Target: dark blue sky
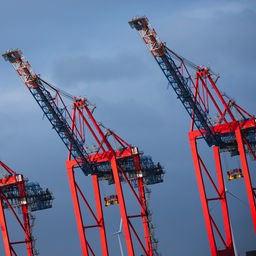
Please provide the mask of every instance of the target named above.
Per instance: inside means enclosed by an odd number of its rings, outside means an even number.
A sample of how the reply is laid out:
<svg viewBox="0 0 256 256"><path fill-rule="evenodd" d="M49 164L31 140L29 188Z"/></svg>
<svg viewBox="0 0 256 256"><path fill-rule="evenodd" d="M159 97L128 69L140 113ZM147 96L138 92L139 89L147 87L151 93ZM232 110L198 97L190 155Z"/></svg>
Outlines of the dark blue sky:
<svg viewBox="0 0 256 256"><path fill-rule="evenodd" d="M193 255L204 256L210 254L188 140L189 118L172 91L167 90L167 81L136 32L130 29L128 22L134 16L146 15L149 19L163 41L173 50L196 63L209 66L221 76L218 83L222 91L226 92L242 106L250 112L255 114L255 85L256 53L255 44L256 4L253 0L205 1L130 1L123 3L119 1L44 1L12 1L1 1L0 29L1 33L0 49L2 54L8 49L20 48L31 64L34 70L46 80L74 95L85 96L97 106L95 114L97 119L112 129L130 143L137 146L165 166L166 173L164 183L153 186L150 204L154 222L157 227L156 236L159 240L159 251L164 255ZM1 60L0 65L1 90L0 111L1 126L0 143L0 158L17 172L21 171L32 181L38 181L53 192L55 197L53 209L37 213L35 232L40 255L81 255L65 168L67 153L64 146L50 126L47 120L43 120L41 111L10 65ZM227 188L243 201L230 197L232 221L237 248L241 256L247 250L255 249L256 239L253 230L243 183L239 181ZM118 250L117 240L113 240L116 250Z"/></svg>

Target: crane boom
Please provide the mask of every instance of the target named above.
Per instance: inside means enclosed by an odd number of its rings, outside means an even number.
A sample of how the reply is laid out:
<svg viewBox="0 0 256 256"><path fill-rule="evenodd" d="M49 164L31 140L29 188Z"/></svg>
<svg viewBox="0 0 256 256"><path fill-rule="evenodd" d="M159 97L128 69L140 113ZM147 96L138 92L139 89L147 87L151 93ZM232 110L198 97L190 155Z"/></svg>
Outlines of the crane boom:
<svg viewBox="0 0 256 256"><path fill-rule="evenodd" d="M21 77L23 81L46 116L59 136L66 146L74 159L79 159L82 161L77 161L77 163L81 168L85 175L96 173L96 166L91 163L86 159L87 153L84 148L83 144L72 130L65 117L66 111L66 107L63 100L61 98L59 91L48 83L35 74L30 65L25 59L21 50L11 50L6 52L3 56L5 60L10 62ZM57 104L55 100L46 88L49 87L56 92L56 97L60 98L63 105L61 109Z"/></svg>
<svg viewBox="0 0 256 256"><path fill-rule="evenodd" d="M216 145L220 145L221 141L218 134L214 133L212 127L211 122L207 115L206 111L201 107L200 103L196 100L190 87L188 83L192 82L190 76L187 78L183 76L180 71L180 67L175 64L174 58L179 58L184 64L184 59L182 59L165 46L165 45L159 38L146 17L141 17L132 19L129 23L132 28L134 28L141 33L143 33L143 38L148 47L167 79L169 83L172 87L183 105L190 116L193 119L196 126L201 132L209 146ZM191 65L193 63L188 63Z"/></svg>

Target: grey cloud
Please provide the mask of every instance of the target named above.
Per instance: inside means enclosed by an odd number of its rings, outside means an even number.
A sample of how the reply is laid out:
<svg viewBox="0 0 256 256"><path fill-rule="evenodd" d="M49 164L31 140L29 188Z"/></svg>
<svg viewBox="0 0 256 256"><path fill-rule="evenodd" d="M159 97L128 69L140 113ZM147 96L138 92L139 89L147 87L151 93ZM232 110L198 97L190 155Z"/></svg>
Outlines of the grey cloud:
<svg viewBox="0 0 256 256"><path fill-rule="evenodd" d="M86 55L77 56L76 57L68 56L64 58L59 59L56 64L54 70L54 77L58 80L65 83L67 85L68 83L75 84L81 82L89 83L96 82L108 82L120 80L129 78L132 79L140 77L144 74L145 67L145 63L140 60L138 64L138 59L133 56L125 55L121 55L114 57L103 57L99 58Z"/></svg>
<svg viewBox="0 0 256 256"><path fill-rule="evenodd" d="M137 2L124 4L113 1L98 4L81 1L76 5L62 1L45 1L34 6L33 1L17 3L16 10L11 12L3 12L1 16L3 37L1 43L4 51L13 44L22 48L32 65L46 80L67 91L76 94L86 89L85 93L91 101L97 105L96 117L130 143L137 146L156 161L160 161L166 168L165 183L152 187L152 197L150 204L160 249L163 255L209 255L209 248L187 135L189 128L189 118L172 91L166 91L167 82L140 38L127 24L128 20L137 14L147 15L162 39L166 41L169 47L185 57L199 64L209 65L221 75L220 84L221 88L238 102L249 106L255 112L255 15L255 1L206 1L172 1L154 2L154 9L150 2ZM30 180L36 180L52 189L56 197L53 209L40 213L36 225L39 250L42 255L77 255L81 254L65 169L66 149L46 120L42 121L42 113L29 94L22 100L23 96L13 92L13 85L22 87L21 83L8 65L3 60L0 64L2 98L1 103L2 123L1 158L12 166L17 166L27 172ZM240 254L244 255L245 250L255 248L255 235L246 232L251 226L251 220L236 200L231 207L235 233ZM2 1L2 10L14 10L8 1ZM242 2L244 7L240 10L236 5ZM38 9L45 14L38 18ZM230 191L237 193L237 185ZM44 74L54 79L46 79ZM241 229L241 219L245 220ZM29 24L29 33L25 28Z"/></svg>

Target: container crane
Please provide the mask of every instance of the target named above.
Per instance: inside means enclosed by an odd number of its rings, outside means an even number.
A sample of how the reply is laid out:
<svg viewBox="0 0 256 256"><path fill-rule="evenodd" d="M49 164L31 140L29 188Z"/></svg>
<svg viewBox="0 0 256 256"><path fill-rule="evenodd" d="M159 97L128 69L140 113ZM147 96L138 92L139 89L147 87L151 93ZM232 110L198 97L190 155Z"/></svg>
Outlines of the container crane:
<svg viewBox="0 0 256 256"><path fill-rule="evenodd" d="M163 182L163 176L164 172L162 167L159 163L155 164L151 157L143 155L137 148L129 144L111 130L106 128L103 124L97 122L93 115L95 106L90 103L88 99L80 97L75 97L46 82L33 71L29 63L24 56L20 49L17 50L8 50L3 56L5 60L10 62L15 69L53 127L67 148L68 150L68 159L66 165L78 230L81 245L81 249L84 256L95 255L96 246L93 247L88 238L87 229L93 229L99 232L100 239L101 251L104 256L109 255L109 251L105 223L104 213L102 208L103 202L101 194L100 181L107 181L109 185L114 184L115 188L116 194L104 198L105 206L109 206L115 204L119 204L120 214L122 219L127 251L129 256L135 255L135 243L142 254L147 256L158 255L156 239L154 238L148 205L145 191L148 185ZM81 171L86 177L91 175L94 194L94 202L90 203L83 191L83 186L79 186L77 176ZM129 214L126 205L128 201L123 190L123 183L127 184L133 198L128 199L136 201L138 214ZM137 227L133 221L140 218L143 229L142 239ZM85 224L85 219L82 210L82 206L87 209L87 221ZM70 110L66 99L72 100L72 107ZM88 217L94 220L93 223L88 223Z"/></svg>
<svg viewBox="0 0 256 256"><path fill-rule="evenodd" d="M6 256L11 256L22 255L17 252L17 246L23 244L25 245L28 256L36 256L38 253L35 247L35 241L32 232L34 217L31 212L47 209L52 207L52 203L53 197L51 192L47 189L43 190L38 183L30 182L24 178L22 174L18 174L0 160L1 179L0 177L0 224ZM17 226L20 228L21 232L24 236L23 240L14 241L14 236L9 232L7 222L5 211L7 208L14 217L13 219L17 221ZM19 216L16 209L18 209L22 215L22 219ZM19 230L16 230L16 235Z"/></svg>
<svg viewBox="0 0 256 256"><path fill-rule="evenodd" d="M191 118L191 126L189 134L189 138L204 216L212 255L221 255L226 256L235 255L231 231L230 222L223 175L223 168L221 160L221 153L239 157L242 168L238 168L229 171L228 176L230 180L244 177L254 228L256 232L256 187L252 180L247 158L248 154L256 161L255 151L256 135L256 130L255 117L241 107L233 100L219 90L216 84L219 76L206 67L202 66L198 66L171 50L161 40L150 23L147 17L135 17L128 24L138 32L159 66L174 91ZM204 139L208 146L212 148L215 162L215 170L209 170L199 152L198 143L199 139ZM209 205L213 202L221 203L222 213L223 229L218 225L215 217L211 214ZM191 71L195 73L195 77L191 75ZM215 192L209 193L210 189Z"/></svg>

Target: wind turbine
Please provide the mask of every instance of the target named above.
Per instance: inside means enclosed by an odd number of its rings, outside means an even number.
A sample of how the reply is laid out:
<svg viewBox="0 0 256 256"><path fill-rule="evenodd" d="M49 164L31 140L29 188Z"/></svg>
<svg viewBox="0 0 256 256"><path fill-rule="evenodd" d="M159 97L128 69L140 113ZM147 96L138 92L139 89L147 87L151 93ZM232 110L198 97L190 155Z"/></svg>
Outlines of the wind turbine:
<svg viewBox="0 0 256 256"><path fill-rule="evenodd" d="M120 248L120 250L121 256L124 256L124 254L122 246L120 234L122 233L122 219L121 217L120 222L119 230L112 235L117 235Z"/></svg>

